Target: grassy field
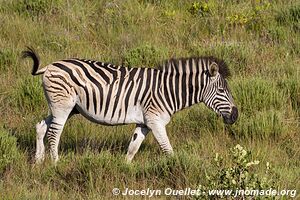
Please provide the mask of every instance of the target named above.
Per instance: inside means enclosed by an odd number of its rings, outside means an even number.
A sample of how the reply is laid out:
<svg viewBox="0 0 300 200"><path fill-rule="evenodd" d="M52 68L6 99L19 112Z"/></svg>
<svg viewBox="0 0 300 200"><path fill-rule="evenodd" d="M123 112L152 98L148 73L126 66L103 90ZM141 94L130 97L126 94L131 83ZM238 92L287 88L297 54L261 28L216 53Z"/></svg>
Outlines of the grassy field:
<svg viewBox="0 0 300 200"><path fill-rule="evenodd" d="M249 172L262 177L267 162L273 171L267 176L275 189L291 189L300 191L300 2L289 0L260 1L210 0L205 1L115 0L111 1L97 0L19 0L0 0L0 189L0 199L106 199L117 198L111 194L112 188L151 189L161 189L169 187L176 189L191 188L209 184L206 174L232 165L229 155L229 149L239 144L251 151L250 158L261 162ZM81 116L76 116L68 121L61 138L60 149L60 160L57 166L52 165L49 158L41 165L33 165L33 157L35 149L35 124L47 115L48 110L41 86L41 78L30 76L31 62L20 60L20 53L27 46L33 46L39 54L43 65L63 58L74 57L86 58L126 65L155 67L164 60L173 57L211 55L224 59L230 67L232 77L228 80L240 114L238 122L231 126L226 125L211 111L201 104L177 113L167 127L168 134L175 151L175 157L166 157L160 150L152 135L148 135L132 164L125 164L125 154L135 125L111 127L101 126L87 121ZM216 152L224 157L224 161L220 167L213 164ZM289 199L288 195L276 198ZM192 196L181 196L180 198L192 198Z"/></svg>

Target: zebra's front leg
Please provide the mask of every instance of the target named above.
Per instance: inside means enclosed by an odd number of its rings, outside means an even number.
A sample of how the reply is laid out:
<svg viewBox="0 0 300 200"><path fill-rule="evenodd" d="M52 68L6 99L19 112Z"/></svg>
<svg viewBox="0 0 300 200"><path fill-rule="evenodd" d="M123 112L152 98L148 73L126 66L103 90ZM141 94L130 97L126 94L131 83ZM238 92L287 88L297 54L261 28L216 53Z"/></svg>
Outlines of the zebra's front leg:
<svg viewBox="0 0 300 200"><path fill-rule="evenodd" d="M147 125L152 131L155 138L159 144L163 152L169 155L172 155L173 153L173 149L171 145L168 137L167 134L166 130L165 125L161 124L160 121L161 120L152 120L154 121L147 124Z"/></svg>
<svg viewBox="0 0 300 200"><path fill-rule="evenodd" d="M135 130L129 145L126 157L126 161L129 163L130 163L135 155L139 149L141 144L145 138L149 130L146 126L138 124Z"/></svg>
<svg viewBox="0 0 300 200"><path fill-rule="evenodd" d="M36 124L36 134L37 132L36 139L36 147L35 162L38 163L39 163L43 162L45 155L45 148L43 140L44 138L50 123L52 119L52 115L49 115L47 118Z"/></svg>

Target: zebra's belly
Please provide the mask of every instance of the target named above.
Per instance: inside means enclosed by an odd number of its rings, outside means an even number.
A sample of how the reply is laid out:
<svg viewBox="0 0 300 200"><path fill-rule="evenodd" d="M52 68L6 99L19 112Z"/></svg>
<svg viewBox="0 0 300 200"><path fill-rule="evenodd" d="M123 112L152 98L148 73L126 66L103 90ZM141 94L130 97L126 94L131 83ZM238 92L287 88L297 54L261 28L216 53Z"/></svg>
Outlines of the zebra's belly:
<svg viewBox="0 0 300 200"><path fill-rule="evenodd" d="M140 106L131 106L127 108L126 112L125 113L124 109L119 109L114 112L107 111L107 113L101 112L98 114L96 114L80 106L76 106L77 110L85 117L91 121L92 121L99 124L108 125L112 125L129 124L133 123L140 124L144 124L144 115L142 110Z"/></svg>

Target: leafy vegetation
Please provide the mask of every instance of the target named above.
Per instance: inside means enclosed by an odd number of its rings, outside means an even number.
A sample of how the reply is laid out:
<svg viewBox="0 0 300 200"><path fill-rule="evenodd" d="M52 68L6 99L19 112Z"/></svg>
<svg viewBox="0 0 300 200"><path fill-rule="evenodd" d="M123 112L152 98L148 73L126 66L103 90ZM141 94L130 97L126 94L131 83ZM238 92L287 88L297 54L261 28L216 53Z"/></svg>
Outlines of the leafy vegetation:
<svg viewBox="0 0 300 200"><path fill-rule="evenodd" d="M169 187L176 189L181 189L186 187L195 188L199 186L213 187L205 177L209 176L218 187L228 183L228 188L233 186L232 180L243 174L237 171L241 169L248 172L248 181L258 183L255 187L261 186L262 181L252 176L264 177L267 161L272 167L272 173L268 178L273 181L264 187L275 187L279 189L297 189L299 194L300 158L300 75L299 61L300 53L299 2L278 0L274 1L221 1L211 0L203 1L115 0L109 1L59 0L6 0L0 2L0 133L0 194L5 194L2 199L110 199L114 197L111 192L113 188L143 189L147 188L162 189ZM32 46L38 51L43 66L56 60L71 57L78 57L133 66L144 66L155 67L164 60L173 57L212 55L225 60L230 69L232 76L228 81L236 103L239 109L239 120L232 126L224 125L222 120L202 104L194 106L175 115L167 127L168 134L175 151L175 157L167 157L163 155L152 135L148 135L131 165L125 163L125 156L134 125L111 127L98 125L87 121L81 116L74 116L67 123L61 138L60 151L61 159L57 166L52 166L48 156L42 165L38 166L32 164L35 147L35 124L48 115L47 105L42 89L40 77L30 76L32 62L20 60L20 53L27 46ZM231 149L239 144L246 149L247 155L239 160L232 156L239 148ZM260 164L247 167L243 164L258 159ZM223 157L223 162L214 162L216 152ZM227 172L231 175L226 179L219 178ZM287 195L281 199L290 199ZM230 167L236 169L233 173ZM245 179L240 183L245 185Z"/></svg>
<svg viewBox="0 0 300 200"><path fill-rule="evenodd" d="M275 188L274 183L273 176L276 176L271 172L269 161L265 165L265 171L263 175L260 175L255 172L255 167L260 164L260 160L251 160L251 152L244 148L238 144L234 147L230 149L229 157L230 156L229 162L231 162L230 166L224 168L224 158L216 152L216 154L213 162L216 167L217 171L208 172L205 177L206 177L207 185L200 185L199 188L202 191L206 191L205 193L207 198L225 198L229 199L244 198L257 198L257 196L248 196L242 193L241 194L233 192L229 197L222 194L223 195L208 196L209 193L208 190L213 190L216 188L221 188L225 190L241 191L250 190L267 190L271 188Z"/></svg>
<svg viewBox="0 0 300 200"><path fill-rule="evenodd" d="M1 154L0 161L0 177L3 177L3 173L4 173L10 169L12 165L16 165L17 161L19 161L21 154L18 148L17 149L16 139L15 137L11 137L8 132L1 128L0 131L0 156Z"/></svg>

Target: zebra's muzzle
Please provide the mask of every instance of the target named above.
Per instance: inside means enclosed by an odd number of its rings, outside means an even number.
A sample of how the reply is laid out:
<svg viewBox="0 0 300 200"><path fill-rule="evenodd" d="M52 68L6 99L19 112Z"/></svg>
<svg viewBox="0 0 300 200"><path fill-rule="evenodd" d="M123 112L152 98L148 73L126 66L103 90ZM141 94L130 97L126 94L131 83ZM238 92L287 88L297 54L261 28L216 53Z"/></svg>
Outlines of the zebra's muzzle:
<svg viewBox="0 0 300 200"><path fill-rule="evenodd" d="M235 107L232 107L232 109L231 114L223 115L224 123L228 124L232 124L235 123L238 118L238 111L237 107L233 106Z"/></svg>

